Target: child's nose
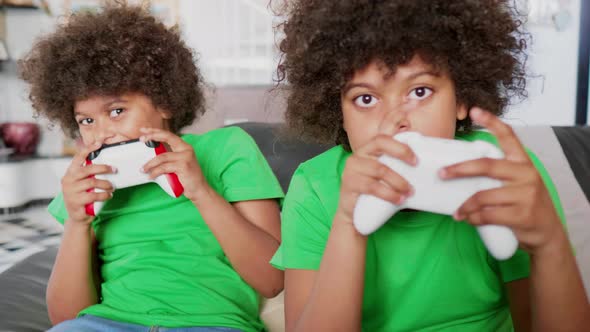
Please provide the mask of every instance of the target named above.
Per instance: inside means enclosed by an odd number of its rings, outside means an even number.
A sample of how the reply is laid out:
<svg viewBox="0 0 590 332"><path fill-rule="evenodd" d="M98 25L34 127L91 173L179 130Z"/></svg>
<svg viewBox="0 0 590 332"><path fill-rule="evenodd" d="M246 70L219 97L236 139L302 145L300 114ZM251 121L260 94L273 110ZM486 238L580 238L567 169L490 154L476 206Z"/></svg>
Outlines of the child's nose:
<svg viewBox="0 0 590 332"><path fill-rule="evenodd" d="M391 136L395 135L396 133L410 129L410 123L408 117L408 112L401 107L400 107L385 113L379 127L379 133L384 135Z"/></svg>
<svg viewBox="0 0 590 332"><path fill-rule="evenodd" d="M97 132L97 134L95 138L96 141L101 143L102 144L111 144L110 139L114 137L115 137L115 132L111 126L102 126Z"/></svg>

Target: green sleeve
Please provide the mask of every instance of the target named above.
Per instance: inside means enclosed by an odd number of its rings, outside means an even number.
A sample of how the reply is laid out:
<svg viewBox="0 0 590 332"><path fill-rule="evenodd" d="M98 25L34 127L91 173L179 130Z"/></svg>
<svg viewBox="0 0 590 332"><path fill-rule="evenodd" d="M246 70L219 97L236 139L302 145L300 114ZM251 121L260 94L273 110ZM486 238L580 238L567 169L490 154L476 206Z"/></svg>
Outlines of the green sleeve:
<svg viewBox="0 0 590 332"><path fill-rule="evenodd" d="M513 257L505 261L499 261L498 263L501 275L504 282L508 282L528 277L530 274L530 257L524 250L519 249ZM533 163L542 178L563 225L566 227L566 222L564 212L556 188L547 171L541 162L532 151L527 150L529 157Z"/></svg>
<svg viewBox="0 0 590 332"><path fill-rule="evenodd" d="M271 261L272 265L280 269L295 269L318 270L330 231L332 221L316 192L311 185L300 165L293 176L282 210L282 241L280 246Z"/></svg>
<svg viewBox="0 0 590 332"><path fill-rule="evenodd" d="M528 253L521 249L518 249L514 255L510 259L502 261L498 261L498 266L500 273L502 279L505 283L520 279L528 278L530 274L530 257ZM494 260L494 258L490 258Z"/></svg>
<svg viewBox="0 0 590 332"><path fill-rule="evenodd" d="M234 202L247 200L281 198L282 199L284 195L278 181L269 165L253 139L244 131L240 128L236 127L225 128L228 136L223 147L218 147L217 157L214 163L218 173L218 178L221 182L221 195L229 202Z"/></svg>
<svg viewBox="0 0 590 332"><path fill-rule="evenodd" d="M63 193L60 192L49 204L47 209L50 214L60 223L63 225L65 221L68 217L68 213L65 207L64 201L63 198Z"/></svg>

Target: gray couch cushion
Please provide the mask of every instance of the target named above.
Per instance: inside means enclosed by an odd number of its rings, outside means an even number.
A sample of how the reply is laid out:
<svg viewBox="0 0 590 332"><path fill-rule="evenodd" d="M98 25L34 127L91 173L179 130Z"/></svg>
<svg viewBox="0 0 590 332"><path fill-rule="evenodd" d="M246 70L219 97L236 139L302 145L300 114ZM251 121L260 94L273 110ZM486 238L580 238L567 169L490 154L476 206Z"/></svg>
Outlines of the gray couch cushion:
<svg viewBox="0 0 590 332"><path fill-rule="evenodd" d="M253 137L261 151L265 157L282 187L283 191L286 192L291 178L296 168L303 162L327 150L333 146L309 143L305 143L286 136L282 131L282 124L278 123L273 123L245 122L232 125L244 129L249 135Z"/></svg>
<svg viewBox="0 0 590 332"><path fill-rule="evenodd" d="M51 325L48 316L45 301L45 292L48 280L57 251L57 247L50 247L47 250L37 253L18 263L0 275L0 331L16 331L20 332L31 331L46 331Z"/></svg>

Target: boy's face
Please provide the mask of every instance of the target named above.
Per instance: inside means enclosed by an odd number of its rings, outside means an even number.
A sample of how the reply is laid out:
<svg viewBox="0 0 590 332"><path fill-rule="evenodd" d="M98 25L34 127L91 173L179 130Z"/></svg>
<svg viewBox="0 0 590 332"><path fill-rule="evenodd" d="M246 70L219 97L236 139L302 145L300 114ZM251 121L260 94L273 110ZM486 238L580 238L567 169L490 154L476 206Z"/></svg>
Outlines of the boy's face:
<svg viewBox="0 0 590 332"><path fill-rule="evenodd" d="M362 146L378 134L392 135L404 131L416 131L424 135L445 138L453 138L455 133L456 121L464 119L467 115L467 109L463 105L459 105L456 99L454 85L448 73L435 70L433 66L423 62L419 56L415 56L409 63L398 66L397 70L393 73L379 62L375 61L355 73L352 78L342 90L341 97L344 125L352 150Z"/></svg>
<svg viewBox="0 0 590 332"><path fill-rule="evenodd" d="M75 118L78 124L79 131L84 145L88 145L97 142L104 144L111 144L138 138L143 134L138 130L143 127L149 127L163 129L168 129L167 121L170 117L169 113L155 107L149 98L142 94L130 93L117 96L95 96L76 102L74 108Z"/></svg>

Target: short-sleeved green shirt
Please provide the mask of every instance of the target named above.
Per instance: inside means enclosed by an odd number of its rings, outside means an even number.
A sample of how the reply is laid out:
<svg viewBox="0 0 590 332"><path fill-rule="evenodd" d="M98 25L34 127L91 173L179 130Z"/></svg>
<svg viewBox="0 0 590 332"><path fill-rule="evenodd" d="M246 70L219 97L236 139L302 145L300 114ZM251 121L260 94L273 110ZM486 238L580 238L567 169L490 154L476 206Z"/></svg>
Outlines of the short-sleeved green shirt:
<svg viewBox="0 0 590 332"><path fill-rule="evenodd" d="M170 197L154 183L114 191L114 197L108 201L92 223L97 237L102 278L100 302L83 310L79 315L90 314L114 320L139 324L170 327L193 326L220 326L236 328L246 331L259 331L265 328L259 317L259 295L234 270L215 237L192 202L183 195L178 198ZM260 199L276 199L284 196L277 180L253 139L240 128L230 127L214 130L203 135L182 135L183 139L193 147L205 178L215 191L230 202ZM49 211L61 224L68 218L61 194L50 203Z"/></svg>
<svg viewBox="0 0 590 332"><path fill-rule="evenodd" d="M464 222L456 222L449 216L424 212L401 211L379 229L368 237L366 259L364 295L362 313L362 329L368 331L509 331L513 329L504 283L529 276L529 255L520 249L510 260L497 261L487 251L474 227ZM300 165L293 177L283 205L282 218L282 243L271 262L275 266L282 269L318 270L338 204L342 172L350 153L338 146ZM563 214L557 193L547 173L536 157L528 152L542 176L562 219ZM469 141L480 140L496 143L493 136L484 132L475 132L456 138Z"/></svg>

